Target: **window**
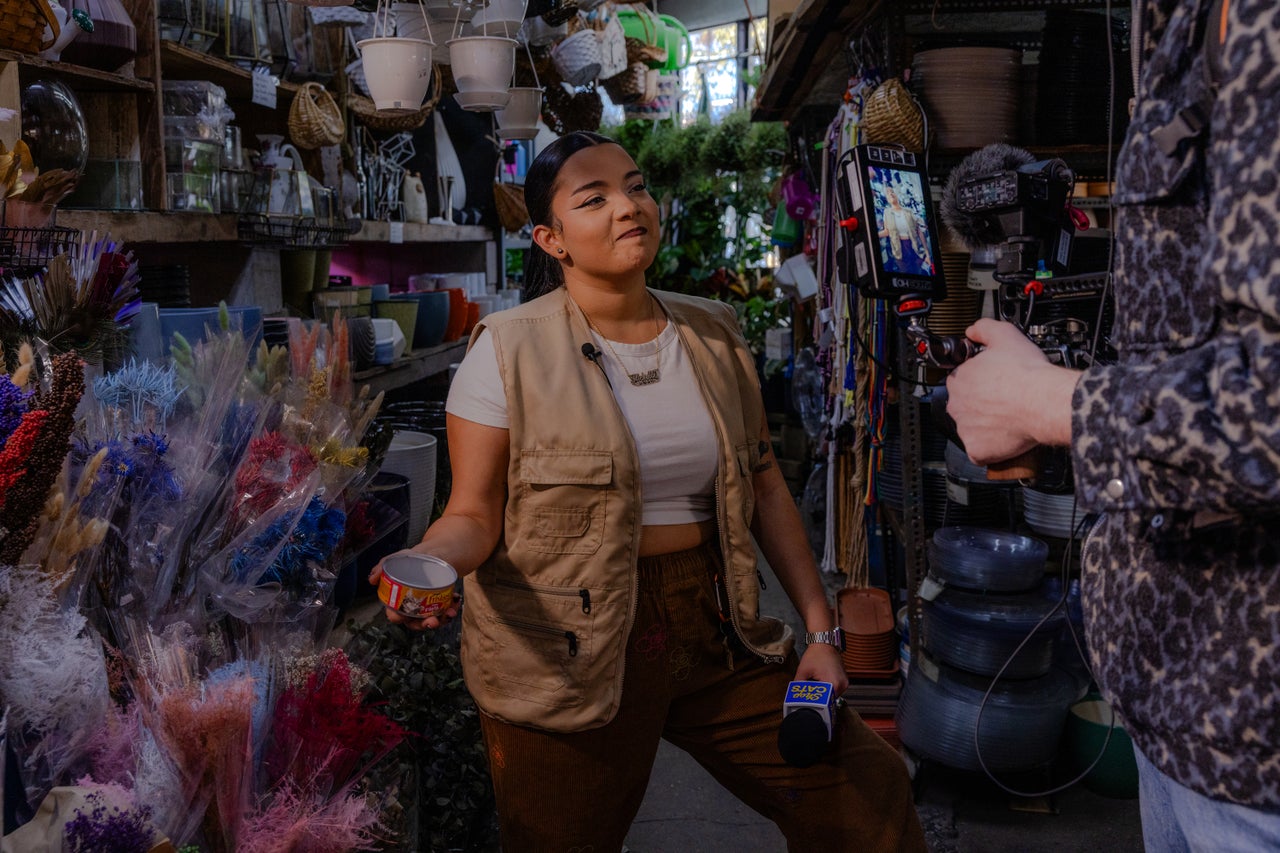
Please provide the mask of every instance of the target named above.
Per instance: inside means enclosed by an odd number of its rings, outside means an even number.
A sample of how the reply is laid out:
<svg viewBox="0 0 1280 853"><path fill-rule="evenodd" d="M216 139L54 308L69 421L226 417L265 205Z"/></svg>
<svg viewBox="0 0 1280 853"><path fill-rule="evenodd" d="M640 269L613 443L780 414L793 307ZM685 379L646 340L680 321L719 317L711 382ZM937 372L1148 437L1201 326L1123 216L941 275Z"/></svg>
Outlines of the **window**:
<svg viewBox="0 0 1280 853"><path fill-rule="evenodd" d="M681 124L686 126L695 122L700 115L707 115L714 124L734 110L749 105L755 94L755 87L747 81L756 79L763 64L763 50L768 22L762 17L751 22L743 21L690 32L692 53L690 64L679 72L680 92L678 111ZM612 103L602 88L600 92L604 105L603 125L619 125L625 117L623 108Z"/></svg>
<svg viewBox="0 0 1280 853"><path fill-rule="evenodd" d="M767 23L762 17L749 25L745 21L691 32L693 50L690 64L680 72L681 92L679 114L682 125L693 124L699 115L707 115L714 124L734 110L748 104L754 95L754 87L746 85L744 72L754 72L762 63L762 53Z"/></svg>

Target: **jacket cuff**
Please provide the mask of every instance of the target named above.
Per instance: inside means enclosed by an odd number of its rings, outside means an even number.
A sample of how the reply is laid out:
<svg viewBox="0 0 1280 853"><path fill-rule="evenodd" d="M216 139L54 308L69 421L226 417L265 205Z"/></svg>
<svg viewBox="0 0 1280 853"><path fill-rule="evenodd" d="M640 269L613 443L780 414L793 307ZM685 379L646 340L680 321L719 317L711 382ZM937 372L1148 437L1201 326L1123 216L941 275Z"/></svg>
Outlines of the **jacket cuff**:
<svg viewBox="0 0 1280 853"><path fill-rule="evenodd" d="M1109 366L1087 370L1076 384L1072 401L1072 457L1077 500L1087 512L1098 512L1131 509L1147 503L1139 457L1131 443L1136 427L1148 409L1145 380L1155 372L1155 366L1134 367Z"/></svg>

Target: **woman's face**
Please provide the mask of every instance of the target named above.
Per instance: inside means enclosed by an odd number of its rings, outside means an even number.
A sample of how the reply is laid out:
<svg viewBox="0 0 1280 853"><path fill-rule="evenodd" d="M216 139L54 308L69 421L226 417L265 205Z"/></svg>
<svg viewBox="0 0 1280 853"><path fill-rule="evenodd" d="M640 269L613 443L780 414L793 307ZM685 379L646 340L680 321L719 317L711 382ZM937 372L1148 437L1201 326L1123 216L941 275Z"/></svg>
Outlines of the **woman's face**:
<svg viewBox="0 0 1280 853"><path fill-rule="evenodd" d="M552 226L536 226L533 237L541 247L564 264L567 278L576 274L608 278L644 271L651 265L658 251L660 228L657 204L647 190L638 167L624 149L615 144L600 144L583 149L572 155L561 167L551 205Z"/></svg>
<svg viewBox="0 0 1280 853"><path fill-rule="evenodd" d="M895 191L891 188L886 187L885 191L887 200L891 207L897 207L901 205Z"/></svg>

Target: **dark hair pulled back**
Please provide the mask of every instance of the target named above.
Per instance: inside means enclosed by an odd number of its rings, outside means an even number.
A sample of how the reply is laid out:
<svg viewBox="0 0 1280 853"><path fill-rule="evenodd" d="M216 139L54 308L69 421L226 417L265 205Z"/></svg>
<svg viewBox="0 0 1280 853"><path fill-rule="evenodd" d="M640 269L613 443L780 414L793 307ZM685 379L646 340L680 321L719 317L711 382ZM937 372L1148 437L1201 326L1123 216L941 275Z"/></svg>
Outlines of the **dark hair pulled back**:
<svg viewBox="0 0 1280 853"><path fill-rule="evenodd" d="M552 203L560 171L570 157L581 150L601 144L616 144L613 139L598 133L583 131L575 131L558 138L541 151L530 166L525 178L525 202L532 225L552 226ZM526 301L548 293L565 283L561 263L533 242L525 267L524 297Z"/></svg>

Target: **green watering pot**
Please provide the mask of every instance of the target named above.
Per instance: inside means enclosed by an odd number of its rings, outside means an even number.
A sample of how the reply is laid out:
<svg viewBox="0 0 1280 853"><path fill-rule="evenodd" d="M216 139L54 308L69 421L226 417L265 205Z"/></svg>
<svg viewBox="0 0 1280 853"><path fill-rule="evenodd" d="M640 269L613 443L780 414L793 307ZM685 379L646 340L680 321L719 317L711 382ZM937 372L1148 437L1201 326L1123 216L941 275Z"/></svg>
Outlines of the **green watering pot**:
<svg viewBox="0 0 1280 853"><path fill-rule="evenodd" d="M667 14L663 14L658 17L664 25L665 39L665 44L668 54L667 60L658 70L672 72L677 71L687 66L692 58L693 50L691 38L687 28L677 19Z"/></svg>

